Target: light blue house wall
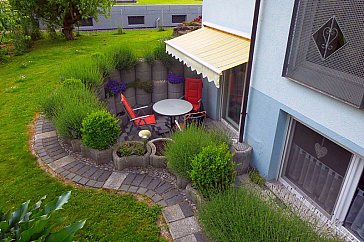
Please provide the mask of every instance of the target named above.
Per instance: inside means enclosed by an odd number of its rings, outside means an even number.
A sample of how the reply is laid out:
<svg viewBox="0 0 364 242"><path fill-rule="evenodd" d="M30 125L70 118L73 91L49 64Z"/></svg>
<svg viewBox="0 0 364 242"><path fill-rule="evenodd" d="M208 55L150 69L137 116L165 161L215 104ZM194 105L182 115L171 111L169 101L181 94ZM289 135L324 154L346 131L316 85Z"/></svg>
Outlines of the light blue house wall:
<svg viewBox="0 0 364 242"><path fill-rule="evenodd" d="M360 110L296 83L286 78L281 77L289 32L294 1L290 0L263 0L261 5L255 53L254 58L248 107L246 130L244 140L253 147L253 159L252 163L267 179L276 179L278 175L285 138L287 131L288 119L290 115L342 146L355 153L364 156L364 111Z"/></svg>

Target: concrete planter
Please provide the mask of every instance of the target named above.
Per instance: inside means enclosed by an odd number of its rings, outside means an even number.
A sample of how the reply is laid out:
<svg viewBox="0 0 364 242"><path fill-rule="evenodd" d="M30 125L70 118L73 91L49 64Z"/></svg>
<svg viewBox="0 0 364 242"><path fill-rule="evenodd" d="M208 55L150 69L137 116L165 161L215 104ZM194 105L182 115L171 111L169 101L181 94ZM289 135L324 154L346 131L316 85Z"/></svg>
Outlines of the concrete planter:
<svg viewBox="0 0 364 242"><path fill-rule="evenodd" d="M191 184L189 184L186 186L187 196L194 204L201 204L204 200L202 195L197 189L193 188Z"/></svg>
<svg viewBox="0 0 364 242"><path fill-rule="evenodd" d="M172 65L169 69L168 67L168 72L170 72L176 75L180 76L184 76L184 65L183 63L176 60Z"/></svg>
<svg viewBox="0 0 364 242"><path fill-rule="evenodd" d="M81 141L78 139L73 139L69 142L71 143L72 151L75 152L80 152L81 150Z"/></svg>
<svg viewBox="0 0 364 242"><path fill-rule="evenodd" d="M101 84L96 90L96 93L99 99L101 100L105 100L106 96L105 89L105 83Z"/></svg>
<svg viewBox="0 0 364 242"><path fill-rule="evenodd" d="M153 85L152 102L154 103L168 98L168 82L165 80L156 80L158 81L153 81Z"/></svg>
<svg viewBox="0 0 364 242"><path fill-rule="evenodd" d="M135 167L145 167L149 165L149 158L151 153L151 149L148 145L146 146L147 152L143 156L131 155L132 156L119 157L117 154L117 149L116 149L112 152L112 156L114 165L117 170L122 170L126 168ZM127 142L136 142L144 144L143 142L137 141L124 141Z"/></svg>
<svg viewBox="0 0 364 242"><path fill-rule="evenodd" d="M120 70L115 69L115 70L110 73L109 78L111 80L117 81L121 81L122 79L121 80L121 75Z"/></svg>
<svg viewBox="0 0 364 242"><path fill-rule="evenodd" d="M98 150L91 148L85 146L81 144L81 154L86 157L89 158L90 158L98 165L105 164L109 163L112 159L112 148L111 148L104 150Z"/></svg>
<svg viewBox="0 0 364 242"><path fill-rule="evenodd" d="M181 98L184 94L184 83L173 84L169 82L168 83L168 98L171 99L176 99Z"/></svg>
<svg viewBox="0 0 364 242"><path fill-rule="evenodd" d="M152 94L147 92L143 89L141 89L137 88L135 94L136 92L136 103L140 106L149 105L151 103L152 99Z"/></svg>
<svg viewBox="0 0 364 242"><path fill-rule="evenodd" d="M201 75L197 74L197 72L196 71L192 71L190 67L187 67L185 64L184 66L184 77L187 78L201 79Z"/></svg>
<svg viewBox="0 0 364 242"><path fill-rule="evenodd" d="M124 91L123 92L124 95L128 101L131 106L134 107L136 105L135 88L129 87L131 88L128 88Z"/></svg>
<svg viewBox="0 0 364 242"><path fill-rule="evenodd" d="M157 153L157 149L154 143L157 141L172 141L172 139L166 138L157 138L148 142L147 145L150 146L151 150L150 159L150 165L156 168L166 168L167 166L167 161L165 157L166 156L162 156L155 154Z"/></svg>
<svg viewBox="0 0 364 242"><path fill-rule="evenodd" d="M116 115L117 111L116 103L115 99L116 100L114 96L110 96L112 97L108 97L106 100L107 104L107 108L111 114L112 114Z"/></svg>
<svg viewBox="0 0 364 242"><path fill-rule="evenodd" d="M167 69L160 60L155 60L152 66L152 79L150 80L166 80L167 78Z"/></svg>
<svg viewBox="0 0 364 242"><path fill-rule="evenodd" d="M176 175L176 183L177 187L181 189L185 189L187 185L188 185L190 181L183 177L182 176Z"/></svg>
<svg viewBox="0 0 364 242"><path fill-rule="evenodd" d="M230 149L232 153L236 153L235 154L233 157L233 161L237 163L237 166L235 167L236 173L237 171L236 175L241 175L247 172L250 163L252 152L252 147L244 143L233 143Z"/></svg>
<svg viewBox="0 0 364 242"><path fill-rule="evenodd" d="M126 127L129 122L129 118L126 112L124 111L119 112L117 115L118 120L119 118L119 126L122 128Z"/></svg>
<svg viewBox="0 0 364 242"><path fill-rule="evenodd" d="M135 79L141 81L147 81L152 80L152 70L151 65L143 60L140 60L136 66L135 69Z"/></svg>
<svg viewBox="0 0 364 242"><path fill-rule="evenodd" d="M122 70L121 73L121 80L122 80L126 83L130 83L135 81L136 79L135 73L135 69L134 67L128 70Z"/></svg>

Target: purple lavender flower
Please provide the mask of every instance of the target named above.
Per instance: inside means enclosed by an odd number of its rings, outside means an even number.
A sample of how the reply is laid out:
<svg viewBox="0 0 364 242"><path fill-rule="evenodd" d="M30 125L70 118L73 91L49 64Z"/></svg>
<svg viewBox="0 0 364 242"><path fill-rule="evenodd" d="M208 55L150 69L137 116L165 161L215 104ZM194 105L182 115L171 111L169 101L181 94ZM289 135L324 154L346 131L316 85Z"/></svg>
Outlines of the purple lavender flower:
<svg viewBox="0 0 364 242"><path fill-rule="evenodd" d="M183 76L179 76L172 73L169 73L167 77L167 79L170 83L175 84L183 83L184 82L184 78Z"/></svg>
<svg viewBox="0 0 364 242"><path fill-rule="evenodd" d="M123 91L127 88L124 82L125 81L112 80L108 80L107 85L106 83L105 89L106 93L110 96L115 96L119 94L119 93Z"/></svg>

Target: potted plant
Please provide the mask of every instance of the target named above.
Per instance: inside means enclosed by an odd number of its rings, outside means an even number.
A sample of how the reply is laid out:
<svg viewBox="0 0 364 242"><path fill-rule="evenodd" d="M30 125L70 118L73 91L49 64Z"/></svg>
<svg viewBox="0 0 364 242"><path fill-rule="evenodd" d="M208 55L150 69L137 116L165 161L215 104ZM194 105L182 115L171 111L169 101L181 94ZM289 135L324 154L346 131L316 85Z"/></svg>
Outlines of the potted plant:
<svg viewBox="0 0 364 242"><path fill-rule="evenodd" d="M184 77L179 75L176 75L172 73L169 73L167 77L168 83L168 98L179 98L183 96L184 92Z"/></svg>
<svg viewBox="0 0 364 242"><path fill-rule="evenodd" d="M98 164L102 164L107 163L112 160L112 147L116 142L119 136L120 132L120 127L118 123L118 119L105 110L94 112L89 115L83 120L82 125L82 143L81 150L83 154L91 158Z"/></svg>
<svg viewBox="0 0 364 242"><path fill-rule="evenodd" d="M107 98L107 103L108 109L111 113L115 115L123 111L121 103L119 94L127 89L126 85L125 85L124 81L113 80L109 79L106 84L105 86L105 90Z"/></svg>
<svg viewBox="0 0 364 242"><path fill-rule="evenodd" d="M122 170L126 168L133 167L145 167L149 165L149 158L151 151L151 150L150 146L146 146L144 142L138 141L125 141L120 144L114 149L113 154L113 159L114 165L117 170Z"/></svg>
<svg viewBox="0 0 364 242"><path fill-rule="evenodd" d="M150 81L143 81L137 80L135 83L136 90L135 95L136 93L136 103L141 106L149 105L151 103L152 99L153 86L153 82L149 80Z"/></svg>
<svg viewBox="0 0 364 242"><path fill-rule="evenodd" d="M121 48L116 48L114 51L114 59L116 64L116 68L121 71L121 79L126 81L125 82L125 83L134 82L135 80L135 66L138 62L137 58L131 49L124 47L119 47Z"/></svg>
<svg viewBox="0 0 364 242"><path fill-rule="evenodd" d="M157 168L166 168L167 166L167 161L164 154L165 154L165 148L168 142L172 142L172 139L168 138L157 138L152 140L151 140L146 144L151 147L150 161L150 165Z"/></svg>

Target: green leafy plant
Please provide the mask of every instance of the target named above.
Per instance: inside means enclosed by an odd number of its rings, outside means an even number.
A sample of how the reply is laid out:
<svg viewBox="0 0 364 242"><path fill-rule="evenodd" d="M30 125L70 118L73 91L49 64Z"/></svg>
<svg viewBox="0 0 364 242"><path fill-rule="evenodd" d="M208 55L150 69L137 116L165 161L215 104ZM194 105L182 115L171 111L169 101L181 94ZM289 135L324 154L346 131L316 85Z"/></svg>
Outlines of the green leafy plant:
<svg viewBox="0 0 364 242"><path fill-rule="evenodd" d="M147 63L151 65L153 64L155 60L155 56L153 52L151 51L147 51L144 55L144 59Z"/></svg>
<svg viewBox="0 0 364 242"><path fill-rule="evenodd" d="M318 228L315 223L306 222L288 208L284 206L279 206L274 200L270 200L264 195L249 189L242 187L238 189L230 189L224 192L216 194L199 208L199 219L207 235L211 241L240 241L244 242L261 241L280 241L284 242L299 241L340 241L336 238L332 238L323 232L319 233L314 231Z"/></svg>
<svg viewBox="0 0 364 242"><path fill-rule="evenodd" d="M166 45L164 42L164 40L161 40L159 45L155 48L153 52L154 54L155 59L159 60L167 67L171 67L175 60L172 56L167 53L166 52Z"/></svg>
<svg viewBox="0 0 364 242"><path fill-rule="evenodd" d="M117 155L120 157L133 155L140 156L144 155L146 152L145 144L141 142L136 142L130 141L128 142L123 142L119 147L117 151Z"/></svg>
<svg viewBox="0 0 364 242"><path fill-rule="evenodd" d="M251 169L248 173L250 180L254 183L260 186L266 185L265 184L265 180L259 173L256 169Z"/></svg>
<svg viewBox="0 0 364 242"><path fill-rule="evenodd" d="M100 110L104 108L102 104L91 90L84 85L80 80L71 78L64 81L62 86L51 95L43 100L41 104L41 108L46 117L54 121L55 126L60 136L66 138L77 139L81 139L81 132L82 122L85 117L92 112Z"/></svg>
<svg viewBox="0 0 364 242"><path fill-rule="evenodd" d="M99 70L103 77L107 77L115 68L116 64L111 52L107 52L104 54L95 54L93 57L94 60Z"/></svg>
<svg viewBox="0 0 364 242"><path fill-rule="evenodd" d="M125 34L125 32L122 26L123 25L119 25L117 28L117 33L115 34L120 35Z"/></svg>
<svg viewBox="0 0 364 242"><path fill-rule="evenodd" d="M103 111L97 111L92 113L85 118L82 123L82 143L86 146L94 149L103 150L109 148L114 145L118 138L121 131L119 124L119 120L113 116L109 112Z"/></svg>
<svg viewBox="0 0 364 242"><path fill-rule="evenodd" d="M203 195L204 197L208 197L212 194L218 192L226 190L234 182L235 172L234 168L235 164L232 160L232 155L229 149L228 145L223 143L219 145L210 145L203 147L201 152L194 157L192 161L191 168L190 176L192 181L193 186L199 190Z"/></svg>
<svg viewBox="0 0 364 242"><path fill-rule="evenodd" d="M85 223L85 220L72 224L63 228L60 228L65 219L63 218L57 218L54 212L58 210L62 209L63 205L67 203L71 195L71 191L63 193L63 194L46 205L42 206L43 200L46 199L46 195L31 207L29 206L30 201L25 202L15 210L4 213L0 211L0 241L23 241L21 242L36 241L52 242L59 241L72 241L75 234L78 230L82 229Z"/></svg>
<svg viewBox="0 0 364 242"><path fill-rule="evenodd" d="M94 88L97 87L103 83L103 79L102 77L103 73L99 70L101 69L97 64L97 63L90 58L85 58L87 59L84 59L80 62L76 62L68 63L63 66L63 69L61 79L62 80L69 78L73 78L80 79L86 86Z"/></svg>
<svg viewBox="0 0 364 242"><path fill-rule="evenodd" d="M153 81L149 80L151 81L141 81L137 80L137 81L130 83L126 83L127 87L132 87L140 89L144 89L143 90L148 93L152 93L153 91Z"/></svg>
<svg viewBox="0 0 364 242"><path fill-rule="evenodd" d="M115 62L116 68L120 70L128 70L135 66L137 63L137 58L133 51L129 48L122 46L114 49L113 50L113 59Z"/></svg>
<svg viewBox="0 0 364 242"><path fill-rule="evenodd" d="M189 179L190 175L192 161L195 156L202 151L202 148L212 144L218 145L223 143L230 144L228 136L222 132L217 130L207 130L202 127L197 127L194 125L189 125L185 130L181 132L177 132L173 133L171 137L174 142L168 142L166 146L165 155L168 162L168 166L177 174L185 178Z"/></svg>

